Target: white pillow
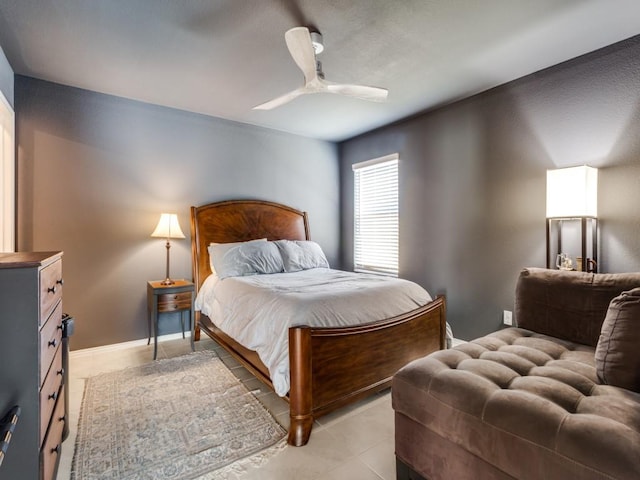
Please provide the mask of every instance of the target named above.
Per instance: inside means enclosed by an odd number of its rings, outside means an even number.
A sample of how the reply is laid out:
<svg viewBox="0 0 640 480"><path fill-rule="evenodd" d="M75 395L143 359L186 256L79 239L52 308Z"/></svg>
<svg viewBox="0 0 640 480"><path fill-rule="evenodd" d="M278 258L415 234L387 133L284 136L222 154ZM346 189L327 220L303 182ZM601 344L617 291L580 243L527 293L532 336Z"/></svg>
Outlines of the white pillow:
<svg viewBox="0 0 640 480"><path fill-rule="evenodd" d="M244 242L219 243L210 243L208 247L208 251L210 263L210 267L212 274L216 274L215 266L213 260L213 250L214 246L218 246L225 247L228 249L237 246L254 242L265 242L268 240L265 238L260 238L262 239L257 239Z"/></svg>
<svg viewBox="0 0 640 480"><path fill-rule="evenodd" d="M283 261L278 248L272 242L260 241L254 241L228 247L228 244L220 244L212 246L212 259L216 273L220 279L237 276L278 273L283 271Z"/></svg>
<svg viewBox="0 0 640 480"><path fill-rule="evenodd" d="M329 264L324 253L319 245L312 241L301 241L279 240L274 242L278 247L282 256L285 272L294 272L308 269L321 267L325 268L329 268Z"/></svg>

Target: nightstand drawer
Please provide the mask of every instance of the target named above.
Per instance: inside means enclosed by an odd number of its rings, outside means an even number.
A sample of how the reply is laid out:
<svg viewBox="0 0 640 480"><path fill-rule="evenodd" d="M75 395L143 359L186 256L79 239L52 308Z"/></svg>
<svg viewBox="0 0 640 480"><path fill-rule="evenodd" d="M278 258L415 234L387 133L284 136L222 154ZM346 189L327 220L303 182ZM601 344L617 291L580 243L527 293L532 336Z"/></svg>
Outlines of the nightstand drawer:
<svg viewBox="0 0 640 480"><path fill-rule="evenodd" d="M56 405L46 437L44 444L40 453L41 471L41 476L42 480L55 480L55 476L58 459L61 454L61 448L64 423L67 421L65 417L65 407L64 390L61 390L60 397L57 401Z"/></svg>
<svg viewBox="0 0 640 480"><path fill-rule="evenodd" d="M56 352L62 340L62 304L60 301L54 311L42 328L40 332L40 386L42 384Z"/></svg>
<svg viewBox="0 0 640 480"><path fill-rule="evenodd" d="M192 305L192 292L183 292L185 293L165 294L158 295L158 313L162 313L167 312L180 310L191 309Z"/></svg>
<svg viewBox="0 0 640 480"><path fill-rule="evenodd" d="M59 260L41 270L40 275L40 311L39 326L45 322L56 305L62 297L62 287L63 283L62 274L62 262Z"/></svg>
<svg viewBox="0 0 640 480"><path fill-rule="evenodd" d="M62 354L62 349L58 347L50 369L46 377L40 392L40 442L44 440L45 435L57 398L62 393L61 387L63 379Z"/></svg>

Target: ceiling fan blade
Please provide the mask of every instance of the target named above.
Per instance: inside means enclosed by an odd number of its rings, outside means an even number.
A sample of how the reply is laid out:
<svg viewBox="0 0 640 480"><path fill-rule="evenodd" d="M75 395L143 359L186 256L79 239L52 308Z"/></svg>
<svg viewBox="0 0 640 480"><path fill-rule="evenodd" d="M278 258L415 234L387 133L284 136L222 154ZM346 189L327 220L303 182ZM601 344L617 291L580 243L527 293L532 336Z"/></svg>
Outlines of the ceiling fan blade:
<svg viewBox="0 0 640 480"><path fill-rule="evenodd" d="M301 95L309 93L303 86L297 89L283 95L275 98L262 104L253 107L253 110L269 110L280 106L287 103Z"/></svg>
<svg viewBox="0 0 640 480"><path fill-rule="evenodd" d="M324 82L328 91L330 92L353 97L365 100L379 102L384 102L387 98L388 94L388 90L383 88L359 85L341 84L336 84L328 82Z"/></svg>
<svg viewBox="0 0 640 480"><path fill-rule="evenodd" d="M290 53L295 62L302 71L305 78L305 83L317 78L316 67L316 60L310 34L308 28L304 27L296 27L289 30L285 33L285 40Z"/></svg>
<svg viewBox="0 0 640 480"><path fill-rule="evenodd" d="M383 88L359 85L341 84L325 81L320 66L316 61L316 52L309 29L305 27L295 27L288 30L285 34L285 40L290 53L297 66L302 70L305 78L304 86L252 108L256 110L269 110L283 105L304 94L323 93L334 93L371 101L382 102L386 100L388 95L388 90ZM318 33L318 38L314 37L314 41L318 40L321 47L321 37ZM319 47L318 53L323 50Z"/></svg>

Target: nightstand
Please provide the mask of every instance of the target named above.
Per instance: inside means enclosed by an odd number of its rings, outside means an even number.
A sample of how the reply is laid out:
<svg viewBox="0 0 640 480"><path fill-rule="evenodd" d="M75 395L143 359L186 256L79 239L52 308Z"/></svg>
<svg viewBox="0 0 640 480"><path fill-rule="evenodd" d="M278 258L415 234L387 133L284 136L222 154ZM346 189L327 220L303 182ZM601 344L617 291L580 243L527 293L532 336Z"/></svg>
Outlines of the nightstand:
<svg viewBox="0 0 640 480"><path fill-rule="evenodd" d="M180 312L183 339L185 336L184 314L188 311L191 331L191 350L195 351L194 340L194 283L184 280L174 280L175 283L171 285L165 285L160 281L149 281L147 290L148 312L148 329L149 333L148 344L150 343L152 332L153 330L154 344L154 361L157 357L158 318L161 313L176 312Z"/></svg>

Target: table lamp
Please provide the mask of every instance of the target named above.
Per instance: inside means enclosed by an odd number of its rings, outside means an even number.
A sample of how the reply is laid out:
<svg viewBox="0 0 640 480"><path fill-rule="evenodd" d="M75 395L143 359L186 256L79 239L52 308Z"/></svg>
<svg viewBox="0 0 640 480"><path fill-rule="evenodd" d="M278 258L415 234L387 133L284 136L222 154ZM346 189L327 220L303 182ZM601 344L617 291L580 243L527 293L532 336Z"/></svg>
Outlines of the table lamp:
<svg viewBox="0 0 640 480"><path fill-rule="evenodd" d="M162 213L159 221L155 229L151 235L151 237L155 237L166 238L166 277L162 284L165 285L171 285L175 283L170 277L169 271L170 261L170 238L184 239L185 238L178 221L177 214Z"/></svg>

